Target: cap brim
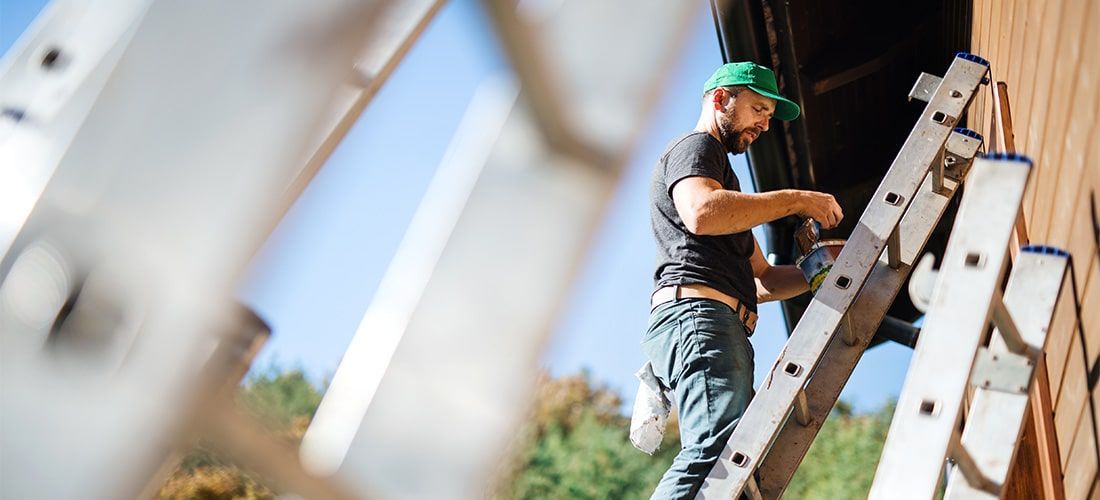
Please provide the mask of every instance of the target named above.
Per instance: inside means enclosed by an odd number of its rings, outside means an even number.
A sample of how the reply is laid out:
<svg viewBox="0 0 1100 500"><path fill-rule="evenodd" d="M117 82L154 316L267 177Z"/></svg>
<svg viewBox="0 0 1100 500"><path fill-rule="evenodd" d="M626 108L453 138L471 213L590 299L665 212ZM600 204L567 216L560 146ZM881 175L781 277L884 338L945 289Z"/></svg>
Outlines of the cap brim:
<svg viewBox="0 0 1100 500"><path fill-rule="evenodd" d="M749 84L748 88L759 94L776 100L776 109L774 115L775 118L785 121L790 121L796 119L800 113L800 107L792 101L780 95L757 87Z"/></svg>

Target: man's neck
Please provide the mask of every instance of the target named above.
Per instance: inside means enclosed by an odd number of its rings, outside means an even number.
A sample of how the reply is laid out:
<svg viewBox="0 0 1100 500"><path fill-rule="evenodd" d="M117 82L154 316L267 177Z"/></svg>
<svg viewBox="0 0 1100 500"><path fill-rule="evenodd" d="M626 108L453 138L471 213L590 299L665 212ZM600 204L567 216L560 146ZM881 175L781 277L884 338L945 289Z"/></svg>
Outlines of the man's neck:
<svg viewBox="0 0 1100 500"><path fill-rule="evenodd" d="M705 111L700 117L694 130L694 131L707 133L713 137L721 143L721 139L716 122L715 121L712 114L707 114Z"/></svg>

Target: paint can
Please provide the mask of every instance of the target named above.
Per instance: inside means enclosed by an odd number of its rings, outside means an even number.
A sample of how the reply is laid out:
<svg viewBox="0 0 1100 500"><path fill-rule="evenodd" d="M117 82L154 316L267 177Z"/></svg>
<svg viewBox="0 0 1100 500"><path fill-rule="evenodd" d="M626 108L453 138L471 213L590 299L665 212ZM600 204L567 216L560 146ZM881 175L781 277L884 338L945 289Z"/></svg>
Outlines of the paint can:
<svg viewBox="0 0 1100 500"><path fill-rule="evenodd" d="M846 241L842 239L820 240L811 246L808 252L796 261L796 265L802 272L810 286L811 293L815 293L824 281Z"/></svg>

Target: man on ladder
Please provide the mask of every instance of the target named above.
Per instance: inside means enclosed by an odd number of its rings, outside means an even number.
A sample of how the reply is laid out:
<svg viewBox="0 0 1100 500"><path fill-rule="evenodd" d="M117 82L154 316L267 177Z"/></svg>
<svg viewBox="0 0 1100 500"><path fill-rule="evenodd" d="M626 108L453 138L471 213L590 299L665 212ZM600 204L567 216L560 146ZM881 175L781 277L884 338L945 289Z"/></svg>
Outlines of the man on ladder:
<svg viewBox="0 0 1100 500"><path fill-rule="evenodd" d="M739 154L768 129L771 117L791 121L799 115L799 106L779 94L773 71L749 61L722 65L705 84L701 115L694 130L673 140L658 160L651 182L651 219L658 254L649 325L641 344L660 383L671 390L678 412L682 449L658 485L653 498L694 498L718 457L749 402L753 389L753 351L748 339L757 323L756 303L791 298L807 291L808 284L796 266L770 266L751 232L752 227L794 214L819 220L825 228L835 227L844 215L832 195L812 191L784 190L756 194L742 193L727 154Z"/></svg>

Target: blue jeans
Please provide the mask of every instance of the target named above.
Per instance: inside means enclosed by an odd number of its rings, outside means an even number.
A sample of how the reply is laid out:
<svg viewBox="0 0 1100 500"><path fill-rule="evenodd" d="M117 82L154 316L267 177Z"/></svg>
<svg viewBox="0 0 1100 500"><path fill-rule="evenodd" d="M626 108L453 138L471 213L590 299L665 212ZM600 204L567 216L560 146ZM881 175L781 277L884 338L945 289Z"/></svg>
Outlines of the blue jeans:
<svg viewBox="0 0 1100 500"><path fill-rule="evenodd" d="M679 418L681 449L652 495L653 499L693 499L713 466L752 397L754 354L744 326L731 309L721 302L698 298L684 298L661 304L651 312L648 330L640 345L652 363L654 371L663 384L673 390Z"/></svg>

